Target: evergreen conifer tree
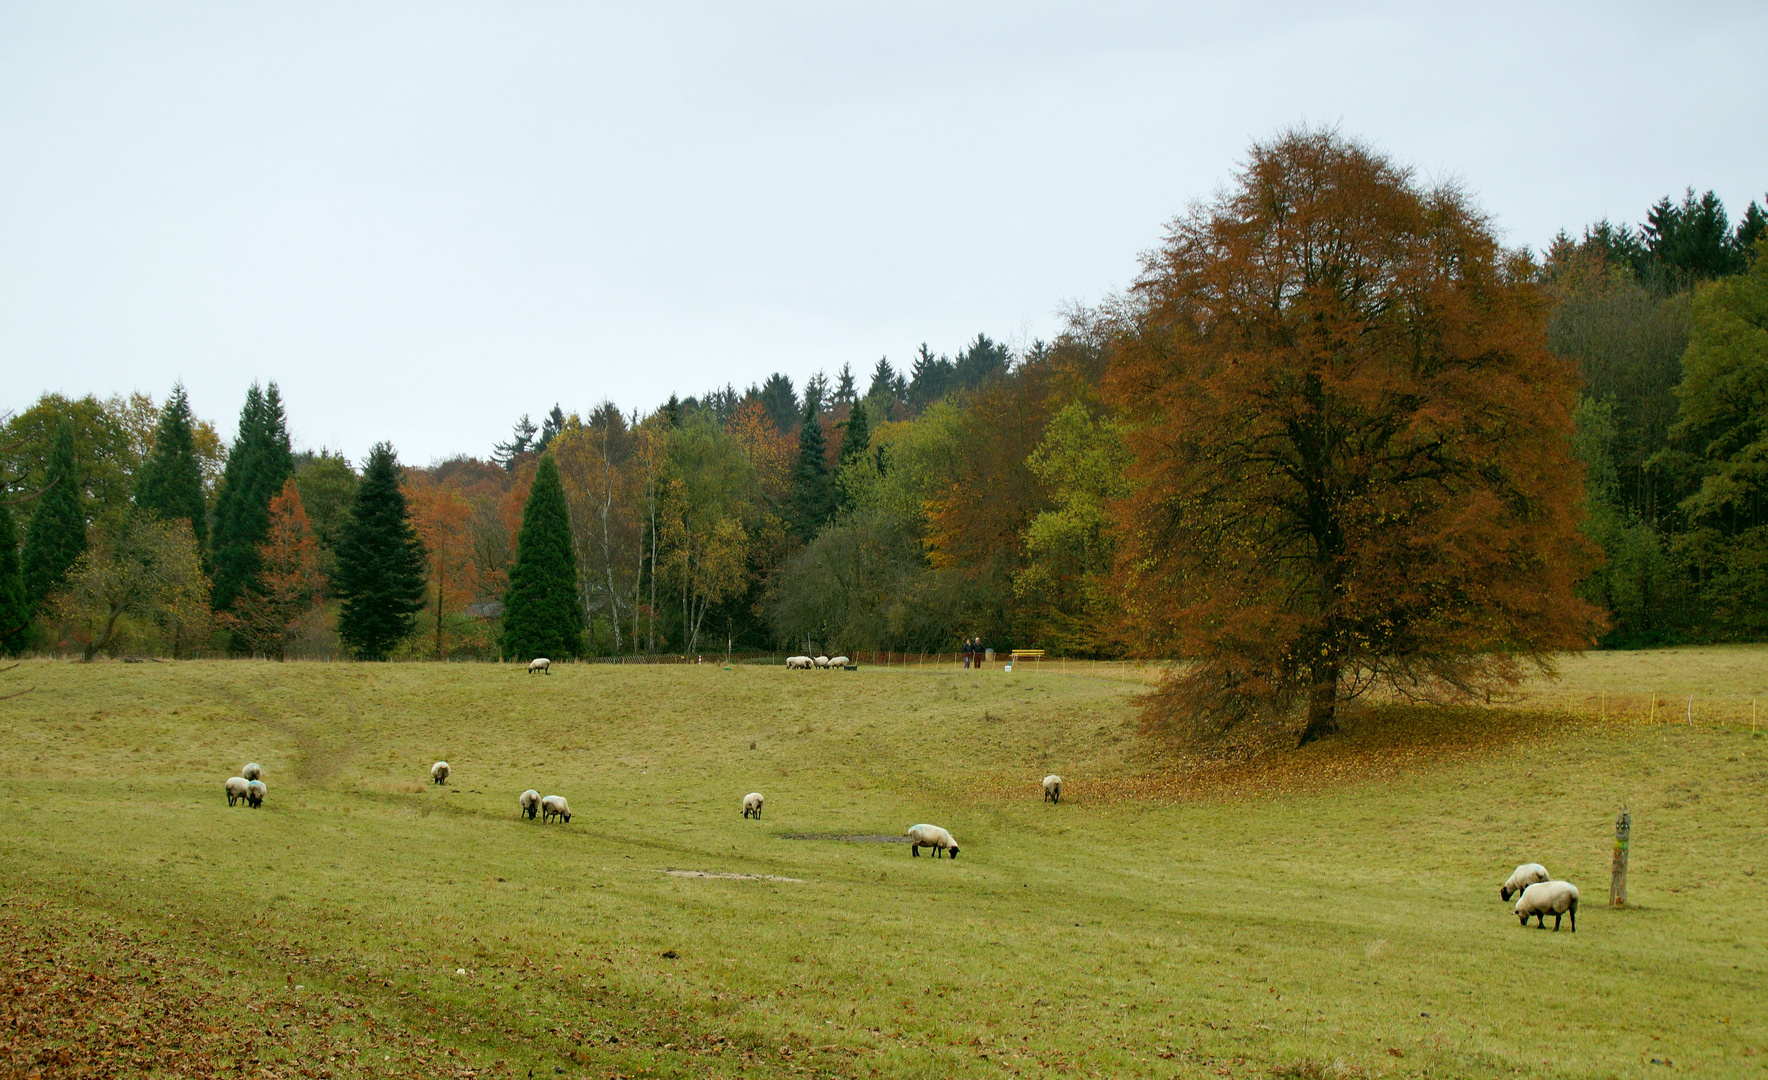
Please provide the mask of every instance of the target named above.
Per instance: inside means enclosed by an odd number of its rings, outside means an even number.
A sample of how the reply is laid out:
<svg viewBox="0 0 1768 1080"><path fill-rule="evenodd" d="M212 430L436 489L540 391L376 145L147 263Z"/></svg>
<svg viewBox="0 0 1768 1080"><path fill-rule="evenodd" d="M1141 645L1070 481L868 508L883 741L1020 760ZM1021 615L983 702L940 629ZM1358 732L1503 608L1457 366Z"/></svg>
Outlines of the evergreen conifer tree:
<svg viewBox="0 0 1768 1080"><path fill-rule="evenodd" d="M423 607L427 575L425 552L410 521L406 500L400 486L400 471L392 445L383 442L372 448L337 545L333 587L342 602L338 623L339 636L358 660L384 661L394 647L414 630L416 613Z"/></svg>
<svg viewBox="0 0 1768 1080"><path fill-rule="evenodd" d="M4 501L0 501L0 652L15 656L22 651L26 639L25 632L32 616L32 606L26 590L15 525L10 509Z"/></svg>
<svg viewBox="0 0 1768 1080"><path fill-rule="evenodd" d="M269 530L269 503L293 472L293 458L277 385L272 382L264 392L253 383L241 415L239 431L229 455L216 505L215 525L212 541L212 563L214 567L213 602L216 609L227 610L242 589L253 587L259 567L259 546L264 542Z"/></svg>
<svg viewBox="0 0 1768 1080"><path fill-rule="evenodd" d="M556 462L550 453L541 457L524 509L515 565L511 570L504 605L501 650L505 660L527 660L542 656L554 659L574 657L582 652L585 619L577 587L577 573L566 498Z"/></svg>
<svg viewBox="0 0 1768 1080"><path fill-rule="evenodd" d="M182 383L175 385L161 412L152 449L137 476L134 499L137 506L167 521L183 519L189 522L199 550L206 553L208 538L207 509L203 491L201 466L197 458L193 433L194 421Z"/></svg>
<svg viewBox="0 0 1768 1080"><path fill-rule="evenodd" d="M826 460L827 443L820 421L820 398L807 395L799 432L799 454L792 478L791 525L796 535L808 544L833 516L835 507L834 488Z"/></svg>
<svg viewBox="0 0 1768 1080"><path fill-rule="evenodd" d="M870 443L870 435L866 409L863 403L857 402L853 405L848 419L844 425L845 431L838 459L838 472L857 460L863 459L868 451ZM835 500L837 509L844 510L851 508L851 501L846 492L836 485Z"/></svg>
<svg viewBox="0 0 1768 1080"><path fill-rule="evenodd" d="M74 430L71 421L62 420L57 429L45 475L46 488L39 497L29 525L23 552L23 574L27 598L34 614L48 595L64 583L69 570L86 549L86 523L74 444Z"/></svg>

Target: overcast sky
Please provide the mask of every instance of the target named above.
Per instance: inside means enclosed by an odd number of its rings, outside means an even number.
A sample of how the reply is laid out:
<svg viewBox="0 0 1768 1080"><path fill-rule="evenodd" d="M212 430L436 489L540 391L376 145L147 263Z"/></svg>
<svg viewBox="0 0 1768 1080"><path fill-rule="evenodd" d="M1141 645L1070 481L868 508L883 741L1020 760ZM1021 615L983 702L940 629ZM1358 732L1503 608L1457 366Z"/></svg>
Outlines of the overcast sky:
<svg viewBox="0 0 1768 1080"><path fill-rule="evenodd" d="M602 398L647 411L669 395L851 365L868 374L880 354L905 365L919 342L949 353L980 331L1019 345L1058 330L1064 305L1093 303L1128 284L1166 222L1225 182L1250 142L1299 123L1336 125L1432 178L1458 178L1514 244L1536 246L1602 216L1635 223L1662 194L1715 188L1735 217L1767 188L1768 4L1419 5L1227 4L449 4L0 4L0 408L26 407L41 393L165 392L182 378L198 411L230 436L248 383L279 381L297 443L360 455L386 438L413 464L461 452L485 455L521 412L586 411Z"/></svg>

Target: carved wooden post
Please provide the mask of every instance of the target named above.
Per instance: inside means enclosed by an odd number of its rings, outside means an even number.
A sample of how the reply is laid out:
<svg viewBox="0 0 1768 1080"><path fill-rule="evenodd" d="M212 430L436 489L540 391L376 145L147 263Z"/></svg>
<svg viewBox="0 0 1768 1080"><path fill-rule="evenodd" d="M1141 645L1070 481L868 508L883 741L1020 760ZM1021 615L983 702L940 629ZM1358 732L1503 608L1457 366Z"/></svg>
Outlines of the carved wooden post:
<svg viewBox="0 0 1768 1080"><path fill-rule="evenodd" d="M1624 807L1615 823L1615 839L1612 868L1610 906L1617 908L1624 907L1626 903L1627 872L1630 835L1630 814Z"/></svg>

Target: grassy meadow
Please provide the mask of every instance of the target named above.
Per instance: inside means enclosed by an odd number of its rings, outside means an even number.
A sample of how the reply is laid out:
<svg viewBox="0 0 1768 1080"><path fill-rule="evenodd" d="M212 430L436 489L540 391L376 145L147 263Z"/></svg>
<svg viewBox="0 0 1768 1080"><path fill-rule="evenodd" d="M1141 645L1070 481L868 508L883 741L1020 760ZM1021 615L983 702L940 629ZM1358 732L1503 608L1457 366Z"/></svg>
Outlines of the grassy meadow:
<svg viewBox="0 0 1768 1080"><path fill-rule="evenodd" d="M1488 710L1364 709L1341 737L1282 755L1218 752L1195 761L1147 743L1135 723L1138 682L1083 668L976 672L933 667L791 674L775 667L559 665L549 677L497 665L28 662L0 677L0 717L0 1075L589 1077L886 1076L1768 1076L1768 734L1752 734L1747 702L1768 690L1768 649L1739 647L1571 657L1558 681ZM1522 930L1496 888L1519 861L1540 861L1583 891L1577 934ZM1606 908L1613 818L1624 802L1634 815L1630 908ZM922 820L947 826L962 846L958 860L913 859L895 837ZM227 808L221 783L249 759L263 763L269 799L261 811ZM516 794L528 786L569 797L575 820L549 826L517 819ZM1068 780L1062 806L1042 804L1037 781L1052 770ZM767 795L763 819L743 820L739 800L752 789ZM1656 715L1632 707L1657 692L1682 696ZM447 786L427 782L436 758L455 769Z"/></svg>

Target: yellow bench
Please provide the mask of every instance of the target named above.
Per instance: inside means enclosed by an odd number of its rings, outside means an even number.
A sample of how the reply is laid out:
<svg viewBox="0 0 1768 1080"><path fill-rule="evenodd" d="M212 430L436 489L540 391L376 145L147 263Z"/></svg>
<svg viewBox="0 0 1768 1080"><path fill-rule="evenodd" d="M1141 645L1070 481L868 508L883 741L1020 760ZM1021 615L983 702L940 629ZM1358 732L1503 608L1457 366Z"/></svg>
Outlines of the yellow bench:
<svg viewBox="0 0 1768 1080"><path fill-rule="evenodd" d="M1045 650L1039 649L1015 649L1011 651L1010 658L1010 662L1016 662L1022 659L1040 659L1045 655Z"/></svg>

